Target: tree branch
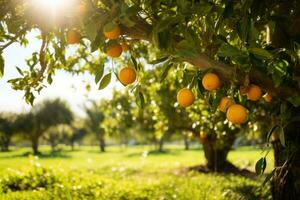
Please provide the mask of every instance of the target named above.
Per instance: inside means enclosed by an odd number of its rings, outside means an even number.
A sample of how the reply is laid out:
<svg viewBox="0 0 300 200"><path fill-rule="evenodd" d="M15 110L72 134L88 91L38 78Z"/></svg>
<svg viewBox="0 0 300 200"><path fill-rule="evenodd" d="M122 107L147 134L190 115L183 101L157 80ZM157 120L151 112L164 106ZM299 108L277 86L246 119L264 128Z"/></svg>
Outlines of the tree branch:
<svg viewBox="0 0 300 200"><path fill-rule="evenodd" d="M241 86L243 85L247 74L241 70L236 67L215 60L211 58L207 55L200 52L197 56L191 57L187 57L183 58L183 60L195 66L202 70L205 69L213 69L221 78L224 82L228 82L235 78ZM273 81L269 78L262 72L256 69L252 69L249 74L250 82L258 85L271 94L280 98L285 98L295 96L300 96L300 89L297 87L289 87L285 86L275 87ZM137 17L135 18L136 25L130 28L122 26L122 34L123 34L133 39L144 40L152 43L152 36L151 38L152 31L152 27L141 19Z"/></svg>
<svg viewBox="0 0 300 200"><path fill-rule="evenodd" d="M45 59L45 51L47 47L47 38L46 34L42 31L41 33L42 37L42 43L39 54L39 61L41 68L37 75L30 85L30 87L35 87L42 78L43 80L43 76L45 71L47 67L47 65Z"/></svg>

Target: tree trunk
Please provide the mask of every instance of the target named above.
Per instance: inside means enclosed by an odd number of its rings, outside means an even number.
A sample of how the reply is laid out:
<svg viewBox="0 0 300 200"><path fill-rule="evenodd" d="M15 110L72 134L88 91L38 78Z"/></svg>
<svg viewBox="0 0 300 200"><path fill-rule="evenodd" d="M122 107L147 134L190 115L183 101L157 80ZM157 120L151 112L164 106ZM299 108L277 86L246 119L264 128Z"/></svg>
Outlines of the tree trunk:
<svg viewBox="0 0 300 200"><path fill-rule="evenodd" d="M38 139L39 140L38 138L32 138L32 142L31 140L32 144L32 148L34 155L38 155L39 153L38 149L39 143Z"/></svg>
<svg viewBox="0 0 300 200"><path fill-rule="evenodd" d="M162 136L158 142L158 150L159 152L163 152L163 150L164 140Z"/></svg>
<svg viewBox="0 0 300 200"><path fill-rule="evenodd" d="M189 138L187 134L185 134L184 137L184 148L185 150L189 150Z"/></svg>
<svg viewBox="0 0 300 200"><path fill-rule="evenodd" d="M232 136L228 137L225 142L221 145L218 145L216 139L208 136L208 137L202 140L203 147L204 153L206 160L206 166L209 170L217 172L221 172L230 170L233 166L232 164L227 161L227 157L228 153L231 149L232 146L235 139L235 135L233 133Z"/></svg>
<svg viewBox="0 0 300 200"><path fill-rule="evenodd" d="M105 146L105 140L103 136L100 136L99 140L100 144L99 142L100 147L100 151L103 152L105 152L105 148L106 144Z"/></svg>
<svg viewBox="0 0 300 200"><path fill-rule="evenodd" d="M275 140L272 142L274 151L275 171L272 181L272 195L274 200L298 200L300 196L300 147L300 126L299 122L295 122L289 124L284 130L285 139L286 147L283 147L279 139L279 135L275 136ZM294 109L292 117L296 115L300 112L300 109ZM277 132L272 134L278 134Z"/></svg>
<svg viewBox="0 0 300 200"><path fill-rule="evenodd" d="M71 148L71 151L74 151L74 141L72 139L70 144Z"/></svg>
<svg viewBox="0 0 300 200"><path fill-rule="evenodd" d="M2 138L1 139L1 150L2 152L6 152L9 151L10 141L11 139L10 138L6 138L6 136L4 139L4 137Z"/></svg>
<svg viewBox="0 0 300 200"><path fill-rule="evenodd" d="M53 153L56 149L56 145L55 142L51 142L51 150Z"/></svg>

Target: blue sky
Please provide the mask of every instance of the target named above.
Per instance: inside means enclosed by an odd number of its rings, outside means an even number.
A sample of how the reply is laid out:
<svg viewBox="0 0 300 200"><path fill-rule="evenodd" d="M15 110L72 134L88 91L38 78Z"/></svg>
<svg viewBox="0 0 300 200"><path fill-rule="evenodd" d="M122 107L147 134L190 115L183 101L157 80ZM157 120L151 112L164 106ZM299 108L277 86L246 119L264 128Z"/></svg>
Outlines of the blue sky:
<svg viewBox="0 0 300 200"><path fill-rule="evenodd" d="M88 74L73 76L70 74L62 71L58 71L53 79L52 85L47 85L47 88L43 89L40 95L36 97L35 104L45 99L58 97L67 101L73 110L78 115L83 115L82 107L89 100L99 100L102 98L111 98L112 89L116 86L120 89L121 84L116 82L115 78L105 90L98 90L94 82L94 77ZM10 84L6 82L10 79L18 77L19 75L15 67L16 65L22 69L26 69L25 59L30 57L32 53L40 48L41 41L36 38L37 32L28 33L29 44L26 48L17 44L13 44L4 51L3 56L5 60L5 66L4 77L0 79L0 112L21 112L30 109L31 106L27 105L23 97L24 93L25 92L12 90ZM87 92L85 88L87 84L91 84L91 90Z"/></svg>

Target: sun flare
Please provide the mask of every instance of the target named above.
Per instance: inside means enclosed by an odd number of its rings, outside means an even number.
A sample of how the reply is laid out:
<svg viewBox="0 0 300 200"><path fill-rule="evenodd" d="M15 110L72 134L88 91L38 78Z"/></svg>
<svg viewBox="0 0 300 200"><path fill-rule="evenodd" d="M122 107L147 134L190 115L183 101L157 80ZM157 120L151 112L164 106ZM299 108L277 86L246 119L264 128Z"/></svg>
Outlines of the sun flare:
<svg viewBox="0 0 300 200"><path fill-rule="evenodd" d="M69 0L34 0L35 3L42 7L52 9L58 9L64 6Z"/></svg>

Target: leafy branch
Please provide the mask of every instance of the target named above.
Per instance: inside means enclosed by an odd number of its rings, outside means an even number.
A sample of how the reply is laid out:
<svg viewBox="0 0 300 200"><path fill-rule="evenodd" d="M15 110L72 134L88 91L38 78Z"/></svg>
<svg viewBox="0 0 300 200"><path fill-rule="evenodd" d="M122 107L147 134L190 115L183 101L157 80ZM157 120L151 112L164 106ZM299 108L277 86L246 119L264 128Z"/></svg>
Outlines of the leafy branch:
<svg viewBox="0 0 300 200"><path fill-rule="evenodd" d="M42 30L41 34L42 38L42 44L39 53L39 61L41 68L37 75L30 85L30 87L34 87L36 86L38 82L40 82L43 78L44 73L47 67L47 64L45 59L45 55L47 48L48 44L47 40L47 36Z"/></svg>

